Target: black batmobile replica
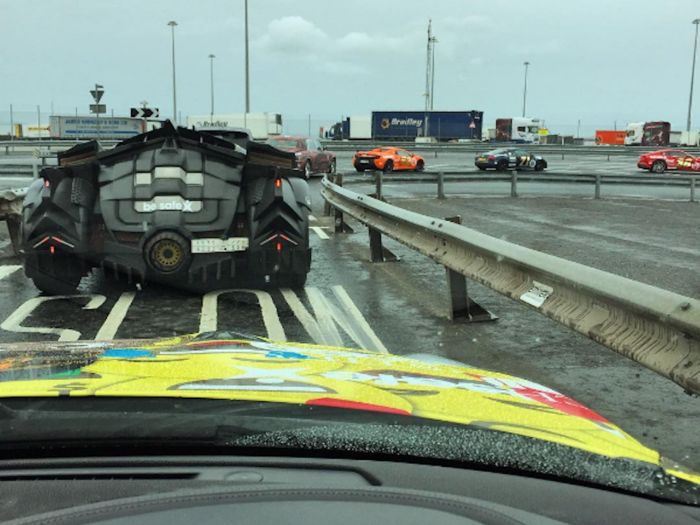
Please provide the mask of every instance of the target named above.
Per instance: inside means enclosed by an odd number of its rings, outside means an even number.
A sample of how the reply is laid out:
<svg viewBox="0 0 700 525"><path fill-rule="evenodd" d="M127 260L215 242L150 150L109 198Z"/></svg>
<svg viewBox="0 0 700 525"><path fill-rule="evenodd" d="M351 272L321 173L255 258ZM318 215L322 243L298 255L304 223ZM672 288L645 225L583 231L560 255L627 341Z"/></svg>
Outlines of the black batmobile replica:
<svg viewBox="0 0 700 525"><path fill-rule="evenodd" d="M84 276L97 267L107 274L135 282L154 281L197 292L246 283L297 287L304 286L311 262L308 220L310 209L309 189L301 171L295 169L294 154L248 140L230 140L225 130L220 133L201 132L165 123L162 128L119 142L113 149L103 150L97 141L86 142L59 154L59 166L45 168L30 187L24 202L22 232L25 273L43 293L72 294Z"/></svg>

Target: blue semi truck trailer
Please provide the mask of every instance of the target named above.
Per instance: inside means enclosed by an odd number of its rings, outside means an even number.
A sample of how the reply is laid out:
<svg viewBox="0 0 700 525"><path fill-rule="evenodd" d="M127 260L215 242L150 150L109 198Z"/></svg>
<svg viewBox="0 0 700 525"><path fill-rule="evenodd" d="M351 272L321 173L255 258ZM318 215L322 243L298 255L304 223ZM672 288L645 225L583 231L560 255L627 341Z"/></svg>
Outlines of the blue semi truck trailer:
<svg viewBox="0 0 700 525"><path fill-rule="evenodd" d="M469 140L481 140L482 132L483 111L464 111L373 111L372 116L372 138L376 140L413 140L417 137L432 137L441 141L464 139Z"/></svg>

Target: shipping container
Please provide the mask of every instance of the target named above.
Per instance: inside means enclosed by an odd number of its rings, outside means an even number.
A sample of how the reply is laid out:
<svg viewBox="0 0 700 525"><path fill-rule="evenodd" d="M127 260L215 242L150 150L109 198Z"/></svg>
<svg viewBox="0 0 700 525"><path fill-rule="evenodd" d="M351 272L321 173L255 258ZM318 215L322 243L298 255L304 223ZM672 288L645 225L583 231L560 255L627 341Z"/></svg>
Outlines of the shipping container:
<svg viewBox="0 0 700 525"><path fill-rule="evenodd" d="M278 113L269 113L230 114L218 114L210 115L188 116L187 121L187 126L197 129L204 129L208 127L228 128L231 127L248 129L255 140L264 140L272 136L281 135L283 131L282 115Z"/></svg>
<svg viewBox="0 0 700 525"><path fill-rule="evenodd" d="M595 137L595 143L598 145L624 145L625 141L626 131L620 131L597 130Z"/></svg>
<svg viewBox="0 0 700 525"><path fill-rule="evenodd" d="M98 117L50 116L50 136L54 138L77 139L87 139L120 140L135 136L144 132L144 120L135 118Z"/></svg>
<svg viewBox="0 0 700 525"><path fill-rule="evenodd" d="M349 126L349 137L351 140L364 139L372 139L372 115L356 115L348 118Z"/></svg>
<svg viewBox="0 0 700 525"><path fill-rule="evenodd" d="M679 146L700 146L700 132L696 131L682 131Z"/></svg>
<svg viewBox="0 0 700 525"><path fill-rule="evenodd" d="M372 115L372 135L375 140L414 140L418 137L433 137L442 141L463 139L476 140L481 140L483 112L479 111L434 111L430 112L418 111L374 111Z"/></svg>

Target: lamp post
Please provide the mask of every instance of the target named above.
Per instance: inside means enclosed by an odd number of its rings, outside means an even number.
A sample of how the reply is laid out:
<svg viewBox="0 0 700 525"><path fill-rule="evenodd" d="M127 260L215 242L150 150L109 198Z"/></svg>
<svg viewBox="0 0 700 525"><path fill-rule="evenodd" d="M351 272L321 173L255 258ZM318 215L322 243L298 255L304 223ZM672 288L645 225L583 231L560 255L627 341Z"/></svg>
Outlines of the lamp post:
<svg viewBox="0 0 700 525"><path fill-rule="evenodd" d="M527 85L528 71L530 63L527 61L523 63L525 67L524 84L523 105L523 112L522 116L525 117L526 115L526 105L527 89Z"/></svg>
<svg viewBox="0 0 700 525"><path fill-rule="evenodd" d="M693 96L694 83L695 69L697 49L698 37L698 28L700 24L700 19L696 19L691 22L695 25L696 29L695 33L694 48L692 64L690 89L689 102L687 121L687 131L690 131L691 125L691 116Z"/></svg>
<svg viewBox="0 0 700 525"><path fill-rule="evenodd" d="M174 21L170 21L167 25L171 27L172 39L172 60L173 82L173 120L177 125L177 110L176 87L176 71L175 48L175 28L178 24Z"/></svg>
<svg viewBox="0 0 700 525"><path fill-rule="evenodd" d="M211 95L211 105L210 122L213 126L214 106L214 59L216 58L214 54L210 54L208 57L210 60Z"/></svg>
<svg viewBox="0 0 700 525"><path fill-rule="evenodd" d="M248 12L248 0L245 0L244 7L245 31L245 104L244 127L247 127L247 115L250 111L250 95L249 72L249 35Z"/></svg>

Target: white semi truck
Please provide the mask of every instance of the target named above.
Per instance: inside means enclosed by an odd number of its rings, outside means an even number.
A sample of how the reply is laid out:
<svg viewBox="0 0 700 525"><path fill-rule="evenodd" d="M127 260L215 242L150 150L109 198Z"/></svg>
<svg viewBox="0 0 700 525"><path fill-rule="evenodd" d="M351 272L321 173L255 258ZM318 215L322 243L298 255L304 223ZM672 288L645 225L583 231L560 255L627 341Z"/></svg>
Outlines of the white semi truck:
<svg viewBox="0 0 700 525"><path fill-rule="evenodd" d="M223 128L244 128L249 130L255 140L264 140L272 136L281 135L283 131L282 115L278 113L264 113L230 114L199 115L187 117L187 127L203 130L208 127Z"/></svg>

